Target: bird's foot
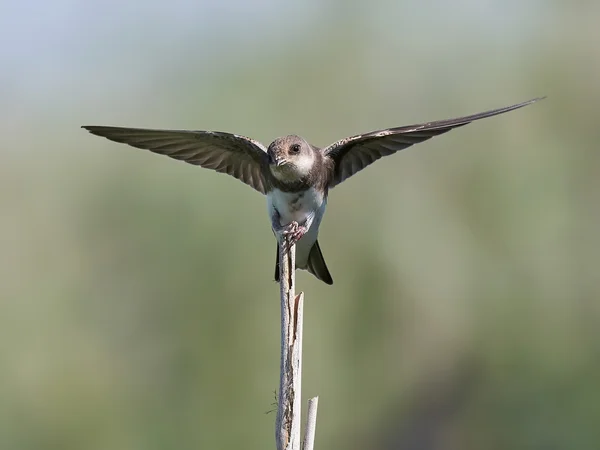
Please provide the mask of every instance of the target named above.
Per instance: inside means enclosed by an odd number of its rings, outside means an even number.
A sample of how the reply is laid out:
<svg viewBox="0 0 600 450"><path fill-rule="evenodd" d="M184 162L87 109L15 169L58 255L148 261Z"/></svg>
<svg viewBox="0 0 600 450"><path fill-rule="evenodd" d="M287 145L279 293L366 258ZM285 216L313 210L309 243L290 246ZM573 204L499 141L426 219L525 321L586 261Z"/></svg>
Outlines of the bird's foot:
<svg viewBox="0 0 600 450"><path fill-rule="evenodd" d="M283 238L282 241L283 248L286 250L297 243L306 233L308 231L307 227L299 225L296 221L293 221L283 228L282 233L281 232Z"/></svg>
<svg viewBox="0 0 600 450"><path fill-rule="evenodd" d="M281 239L285 237L296 230L298 226L298 223L294 221L286 225L280 225L280 223L274 221L272 224L272 228L277 237Z"/></svg>
<svg viewBox="0 0 600 450"><path fill-rule="evenodd" d="M308 230L305 226L301 226L299 225L294 232L288 235L288 239L290 243L289 246L294 245L305 235Z"/></svg>

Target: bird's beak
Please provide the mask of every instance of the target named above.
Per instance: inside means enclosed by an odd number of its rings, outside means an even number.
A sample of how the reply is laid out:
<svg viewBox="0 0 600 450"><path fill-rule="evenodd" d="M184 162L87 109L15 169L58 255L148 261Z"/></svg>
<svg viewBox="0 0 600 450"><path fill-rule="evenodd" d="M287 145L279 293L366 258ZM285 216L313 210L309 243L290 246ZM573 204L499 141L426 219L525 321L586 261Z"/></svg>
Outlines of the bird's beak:
<svg viewBox="0 0 600 450"><path fill-rule="evenodd" d="M285 166L283 165L287 164L287 160L283 158L276 158L278 157L274 158L273 163L278 167Z"/></svg>

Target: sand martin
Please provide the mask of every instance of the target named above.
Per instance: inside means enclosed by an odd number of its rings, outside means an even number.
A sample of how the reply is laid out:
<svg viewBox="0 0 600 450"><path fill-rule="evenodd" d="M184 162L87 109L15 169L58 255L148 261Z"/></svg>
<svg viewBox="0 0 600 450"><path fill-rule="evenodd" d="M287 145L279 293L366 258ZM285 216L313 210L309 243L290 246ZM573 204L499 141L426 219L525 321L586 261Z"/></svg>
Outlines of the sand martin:
<svg viewBox="0 0 600 450"><path fill-rule="evenodd" d="M505 113L531 104L541 98L536 98L522 103L463 117L379 130L342 139L324 148L313 146L300 136L290 135L276 139L267 148L261 143L246 137L229 133L208 131L160 130L103 126L83 126L91 133L114 141L168 156L185 162L232 175L266 196L272 228L279 245L296 244L296 268L305 269L327 284L333 283L317 240L318 232L326 207L329 190L380 158L477 120ZM276 259L275 279L280 278Z"/></svg>

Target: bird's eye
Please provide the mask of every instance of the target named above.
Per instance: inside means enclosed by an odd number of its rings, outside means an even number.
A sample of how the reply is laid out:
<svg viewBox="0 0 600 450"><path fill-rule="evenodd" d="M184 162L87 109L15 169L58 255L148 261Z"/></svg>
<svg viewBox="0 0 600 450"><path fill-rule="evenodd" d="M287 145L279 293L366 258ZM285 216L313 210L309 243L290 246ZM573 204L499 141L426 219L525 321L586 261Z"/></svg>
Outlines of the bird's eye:
<svg viewBox="0 0 600 450"><path fill-rule="evenodd" d="M290 147L290 151L293 153L299 153L301 148L299 144L294 144Z"/></svg>

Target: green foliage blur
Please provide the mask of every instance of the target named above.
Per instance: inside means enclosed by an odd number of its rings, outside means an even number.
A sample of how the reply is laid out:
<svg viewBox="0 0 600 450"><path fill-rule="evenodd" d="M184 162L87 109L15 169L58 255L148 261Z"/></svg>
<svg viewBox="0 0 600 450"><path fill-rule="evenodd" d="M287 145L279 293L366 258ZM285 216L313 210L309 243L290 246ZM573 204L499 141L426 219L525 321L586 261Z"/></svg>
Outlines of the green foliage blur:
<svg viewBox="0 0 600 450"><path fill-rule="evenodd" d="M600 82L599 2L416 2L318 2L196 3L179 0L165 4L124 2L106 10L98 0L80 4L62 1L47 18L31 16L15 4L1 22L6 65L0 78L2 148L0 152L0 449L86 450L274 449L274 414L269 414L279 375L279 310L277 285L272 281L275 249L264 198L237 180L86 134L80 125L108 125L229 131L267 142L293 132L320 146L359 132L468 114L547 95L547 100L515 112L473 124L380 161L332 191L320 235L321 246L335 282L331 288L300 271L297 286L306 293L303 397L320 396L316 443L318 449L500 450L600 449Z"/></svg>

